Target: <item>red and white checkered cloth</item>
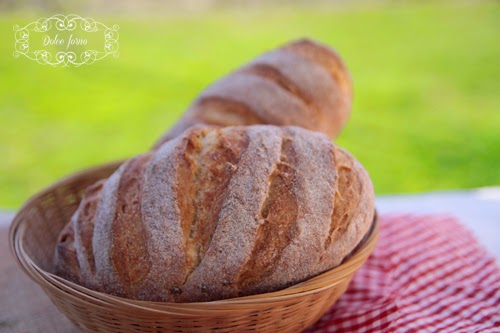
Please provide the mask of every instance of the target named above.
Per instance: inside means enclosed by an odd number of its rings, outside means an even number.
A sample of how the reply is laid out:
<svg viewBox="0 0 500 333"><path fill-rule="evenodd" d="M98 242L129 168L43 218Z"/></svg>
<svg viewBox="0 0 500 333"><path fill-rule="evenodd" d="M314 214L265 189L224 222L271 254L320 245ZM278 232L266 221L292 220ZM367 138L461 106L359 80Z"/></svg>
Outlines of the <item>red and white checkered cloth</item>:
<svg viewBox="0 0 500 333"><path fill-rule="evenodd" d="M478 243L469 230L462 226L454 217L429 215L425 216L405 215L380 217L380 236L377 248L365 264L356 274L347 291L331 309L314 325L305 332L311 333L340 332L445 332L462 333L485 332L500 332L500 270L491 255Z"/></svg>

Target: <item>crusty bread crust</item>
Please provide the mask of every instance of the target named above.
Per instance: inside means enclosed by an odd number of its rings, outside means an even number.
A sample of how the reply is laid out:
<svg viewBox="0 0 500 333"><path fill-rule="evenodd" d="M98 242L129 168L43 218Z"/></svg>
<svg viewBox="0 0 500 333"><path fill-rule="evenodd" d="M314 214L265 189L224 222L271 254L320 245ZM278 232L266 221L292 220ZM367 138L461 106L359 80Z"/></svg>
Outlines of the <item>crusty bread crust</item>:
<svg viewBox="0 0 500 333"><path fill-rule="evenodd" d="M268 124L282 126L298 126L324 133L332 138L337 136L348 119L350 113L352 97L352 88L351 79L346 67L337 53L326 45L307 39L300 39L259 56L246 65L215 82L204 90L190 106L178 123L157 142L156 147L180 134L194 124L205 124L223 126L232 126L262 124Z"/></svg>
<svg viewBox="0 0 500 333"><path fill-rule="evenodd" d="M374 213L374 196L372 184L364 168L346 151L336 146L323 134L296 127L282 127L260 125L235 127L194 127L155 150L127 161L111 176L88 189L78 209L66 228L60 233L55 254L55 273L92 289L133 299L175 302L209 301L278 290L309 278L336 266L354 249L369 229Z"/></svg>

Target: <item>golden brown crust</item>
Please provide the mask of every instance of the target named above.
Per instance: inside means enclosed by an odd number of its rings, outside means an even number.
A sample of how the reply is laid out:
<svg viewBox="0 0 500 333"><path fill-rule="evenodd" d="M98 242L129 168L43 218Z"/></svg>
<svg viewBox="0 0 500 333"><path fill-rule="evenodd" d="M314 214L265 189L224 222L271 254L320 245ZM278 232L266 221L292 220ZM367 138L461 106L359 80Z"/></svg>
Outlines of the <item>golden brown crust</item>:
<svg viewBox="0 0 500 333"><path fill-rule="evenodd" d="M244 264L238 277L237 283L243 289L256 285L267 277L273 270L273 265L280 257L284 249L297 236L298 230L297 226L298 202L300 199L294 191L294 184L297 180L296 170L294 168L294 157L295 153L292 147L290 138L285 136L282 142L280 161L276 165L275 169L270 177L268 191L260 212L261 225L258 230L250 259Z"/></svg>
<svg viewBox="0 0 500 333"><path fill-rule="evenodd" d="M124 294L136 294L141 282L149 271L152 264L148 257L143 254L147 252L147 239L145 230L142 223L142 212L140 207L141 203L142 176L145 168L151 157L151 154L145 154L132 159L123 172L117 189L116 208L113 221L111 227L111 233L113 240L113 245L110 252L110 261L116 271L117 279L120 284L125 291Z"/></svg>
<svg viewBox="0 0 500 333"><path fill-rule="evenodd" d="M74 219L72 219L60 233L57 240L54 259L55 265L55 270L57 274L66 279L77 283L81 283L81 275L80 266L77 257L77 253L74 244Z"/></svg>
<svg viewBox="0 0 500 333"><path fill-rule="evenodd" d="M301 39L287 45L284 48L293 52L307 59L324 67L337 82L344 93L347 97L351 97L352 91L352 82L348 71L340 56L332 49L325 45L310 39Z"/></svg>
<svg viewBox="0 0 500 333"><path fill-rule="evenodd" d="M186 129L195 124L230 126L265 124L284 126L298 126L325 133L333 139L338 135L348 118L350 112L352 95L351 79L346 67L336 52L327 46L308 39L302 39L268 52L254 59L249 63L215 82L200 93L198 97L189 107L179 122L156 143L155 148L178 135Z"/></svg>
<svg viewBox="0 0 500 333"><path fill-rule="evenodd" d="M336 52L328 46L309 39L301 39L284 47L285 49L291 51L309 61L323 67L336 82L335 91L331 90L331 95L335 95L335 99L332 105L327 106L333 109L324 111L325 119L329 125L323 129L317 129L335 138L340 132L342 128L347 121L350 113L352 102L352 82L351 77L344 62Z"/></svg>
<svg viewBox="0 0 500 333"><path fill-rule="evenodd" d="M55 257L57 274L95 290L136 299L177 302L208 301L277 290L314 276L337 265L352 251L367 232L373 218L374 206L373 188L365 170L349 153L332 144L325 135L296 127L258 126L193 128L153 152L129 160L109 178L87 191L77 212L59 237Z"/></svg>

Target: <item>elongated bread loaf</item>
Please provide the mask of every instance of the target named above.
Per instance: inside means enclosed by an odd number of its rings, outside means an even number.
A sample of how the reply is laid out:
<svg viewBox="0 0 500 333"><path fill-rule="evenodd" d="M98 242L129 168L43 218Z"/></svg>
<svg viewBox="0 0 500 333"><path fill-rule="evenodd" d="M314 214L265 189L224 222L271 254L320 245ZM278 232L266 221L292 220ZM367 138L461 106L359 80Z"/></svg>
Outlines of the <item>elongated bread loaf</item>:
<svg viewBox="0 0 500 333"><path fill-rule="evenodd" d="M87 189L78 209L58 238L55 255L56 274L92 289L133 299L175 302L209 301L278 290L307 279L336 266L354 249L369 229L374 213L374 192L368 173L349 153L333 144L326 135L296 127L281 127L260 125L235 127L194 127L155 150L127 161L111 176Z"/></svg>
<svg viewBox="0 0 500 333"><path fill-rule="evenodd" d="M343 62L336 52L327 46L308 39L302 39L263 54L241 68L217 81L200 93L176 125L157 142L156 147L178 135L194 124L206 124L224 126L267 124L282 126L294 125L322 132L333 138L337 136L347 120L350 112L352 97L352 88L350 76Z"/></svg>

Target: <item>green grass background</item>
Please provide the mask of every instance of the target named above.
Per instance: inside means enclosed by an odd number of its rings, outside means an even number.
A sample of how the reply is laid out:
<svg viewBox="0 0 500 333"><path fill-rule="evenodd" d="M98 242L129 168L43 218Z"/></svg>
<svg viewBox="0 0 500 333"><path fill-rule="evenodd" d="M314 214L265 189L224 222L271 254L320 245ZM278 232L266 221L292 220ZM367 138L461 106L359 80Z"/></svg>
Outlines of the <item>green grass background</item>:
<svg viewBox="0 0 500 333"><path fill-rule="evenodd" d="M40 13L1 13L0 21L0 208L16 208L30 195L64 175L89 166L130 156L147 150L155 140L178 119L188 104L206 85L262 52L295 38L309 36L333 45L345 59L354 80L355 99L351 118L337 142L355 155L369 171L378 194L466 188L500 184L500 5L493 3L433 3L419 4L410 2L403 5L383 5L350 8L324 7L253 8L248 10L224 9L201 13L130 16L92 15L97 21L120 25L120 56L79 68L54 68L40 65L27 59L13 57L13 24L25 24L40 17Z"/></svg>

